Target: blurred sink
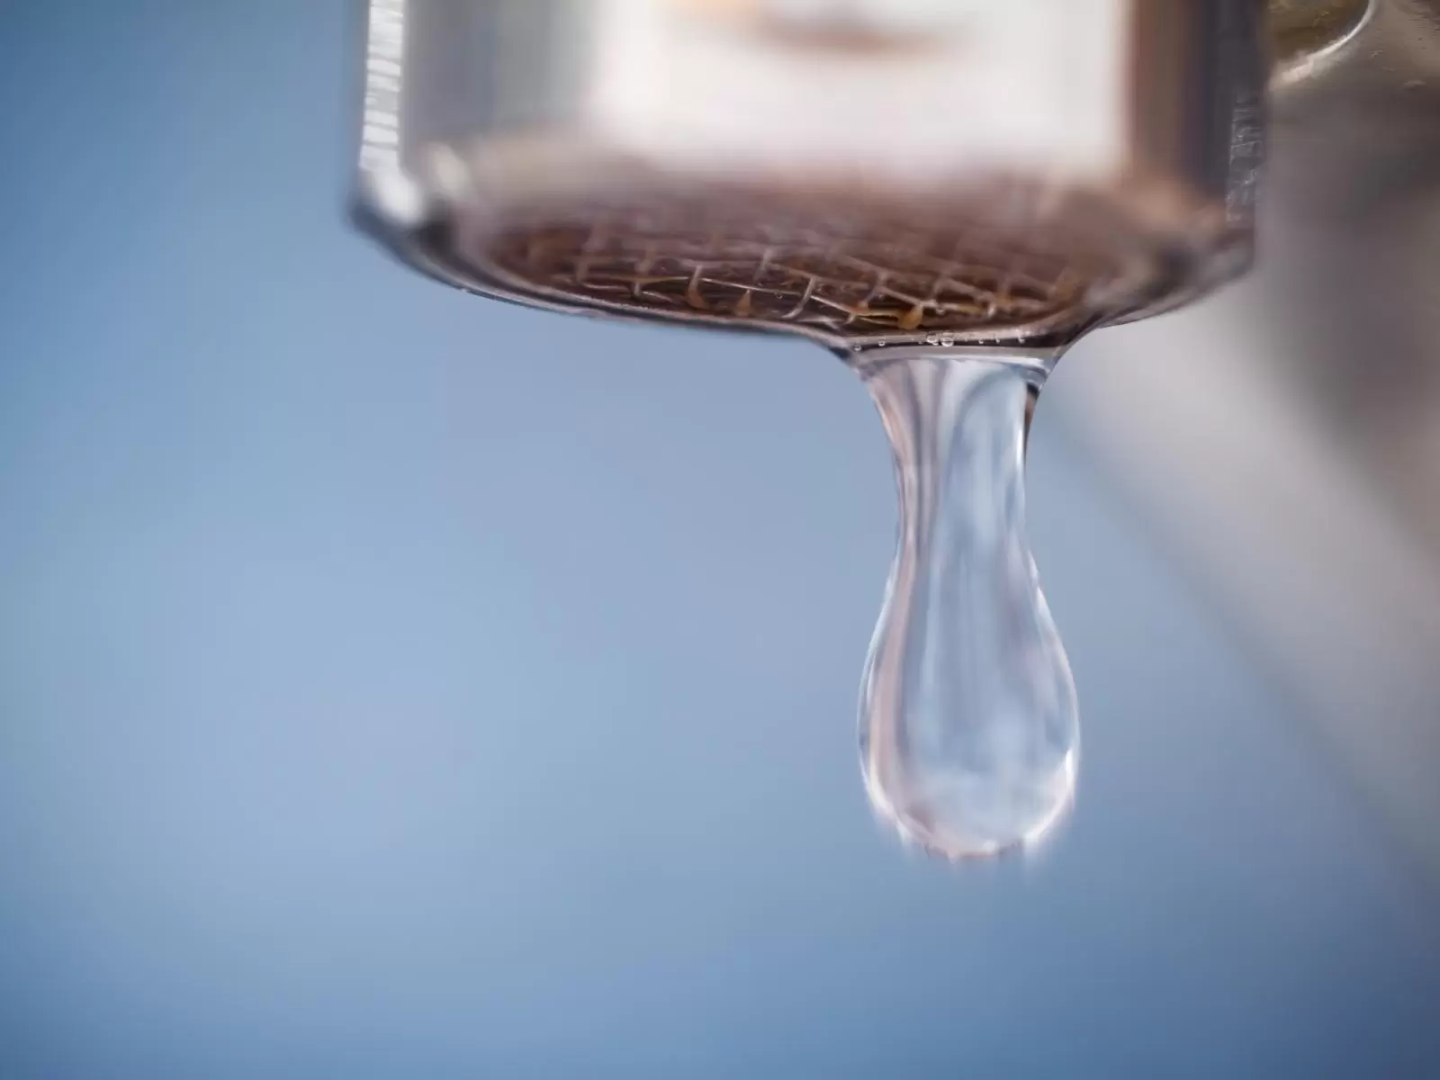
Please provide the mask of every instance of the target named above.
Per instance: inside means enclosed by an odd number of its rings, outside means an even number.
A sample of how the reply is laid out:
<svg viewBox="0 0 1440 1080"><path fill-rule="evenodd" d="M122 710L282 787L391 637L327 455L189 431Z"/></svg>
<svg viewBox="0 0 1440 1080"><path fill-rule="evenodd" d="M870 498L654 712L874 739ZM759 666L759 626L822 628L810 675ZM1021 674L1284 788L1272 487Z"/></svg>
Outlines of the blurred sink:
<svg viewBox="0 0 1440 1080"><path fill-rule="evenodd" d="M1310 62L1282 66L1273 97L1274 136L1259 267L1247 281L1191 311L1097 335L1061 368L1049 402L1217 597L1298 701L1315 734L1425 879L1440 884L1440 572L1440 4L1432 0L1377 0L1369 17L1342 42Z"/></svg>

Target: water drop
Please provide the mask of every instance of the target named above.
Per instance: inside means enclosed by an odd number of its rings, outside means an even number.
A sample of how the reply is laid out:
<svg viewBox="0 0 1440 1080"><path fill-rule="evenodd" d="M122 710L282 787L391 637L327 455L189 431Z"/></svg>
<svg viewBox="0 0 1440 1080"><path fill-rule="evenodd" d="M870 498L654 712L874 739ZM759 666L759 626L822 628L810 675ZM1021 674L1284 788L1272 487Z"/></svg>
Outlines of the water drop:
<svg viewBox="0 0 1440 1080"><path fill-rule="evenodd" d="M1030 410L1048 368L1038 360L964 350L920 350L859 364L893 443L900 499L899 544L866 668L860 710L862 766L871 803L907 839L949 859L985 856L1034 844L1062 820L1073 799L1079 748L1078 708L1069 663L1042 593L1025 534L1024 464Z"/></svg>

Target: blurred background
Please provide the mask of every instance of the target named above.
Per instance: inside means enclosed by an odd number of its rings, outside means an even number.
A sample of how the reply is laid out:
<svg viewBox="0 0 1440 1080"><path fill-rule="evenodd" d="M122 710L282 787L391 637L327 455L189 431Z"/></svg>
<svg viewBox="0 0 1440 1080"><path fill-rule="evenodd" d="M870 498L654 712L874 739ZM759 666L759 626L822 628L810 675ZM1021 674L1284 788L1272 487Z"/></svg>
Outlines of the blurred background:
<svg viewBox="0 0 1440 1080"><path fill-rule="evenodd" d="M868 815L855 758L856 686L891 552L895 501L885 437L856 378L811 345L574 321L466 298L393 265L350 231L342 215L352 137L354 9L342 2L0 4L0 196L0 1077L1049 1076L1440 1076L1440 502L1440 80L1433 4L1394 0L1347 53L1277 94L1275 164L1258 275L1192 311L1093 337L1061 365L1037 416L1030 467L1032 539L1080 687L1086 743L1080 803L1069 827L1037 862L958 871L906 854Z"/></svg>

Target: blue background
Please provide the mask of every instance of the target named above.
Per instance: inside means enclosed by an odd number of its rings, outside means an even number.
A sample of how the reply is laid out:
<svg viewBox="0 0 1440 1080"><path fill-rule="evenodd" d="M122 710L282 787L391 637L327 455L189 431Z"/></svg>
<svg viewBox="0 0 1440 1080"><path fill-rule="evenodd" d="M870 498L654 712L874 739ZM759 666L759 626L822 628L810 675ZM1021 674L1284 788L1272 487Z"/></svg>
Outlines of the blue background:
<svg viewBox="0 0 1440 1080"><path fill-rule="evenodd" d="M905 853L868 815L858 777L853 726L856 687L894 537L893 479L880 425L855 378L813 346L575 322L469 299L409 275L347 231L341 207L349 148L352 11L334 0L84 2L0 1L0 1016L0 1077L850 1077L1419 1077L1440 1075L1440 930L1434 904L1394 859L1265 678L1064 437L1064 364L1038 417L1031 462L1032 536L1081 689L1087 748L1074 822L1039 861L958 872ZM1103 339L1073 364L1104 362Z"/></svg>

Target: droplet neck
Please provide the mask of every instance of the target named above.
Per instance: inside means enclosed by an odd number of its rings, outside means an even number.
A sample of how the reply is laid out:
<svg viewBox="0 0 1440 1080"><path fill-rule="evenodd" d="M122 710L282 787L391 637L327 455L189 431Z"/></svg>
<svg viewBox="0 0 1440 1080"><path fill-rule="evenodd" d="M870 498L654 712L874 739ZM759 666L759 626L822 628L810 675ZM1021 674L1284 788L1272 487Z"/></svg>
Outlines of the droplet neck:
<svg viewBox="0 0 1440 1080"><path fill-rule="evenodd" d="M898 364L909 365L917 361L970 361L1002 366L1019 373L1039 391L1070 346L1020 345L1011 346L956 344L903 344L841 351L837 354L867 382Z"/></svg>
<svg viewBox="0 0 1440 1080"><path fill-rule="evenodd" d="M1030 409L1057 355L966 348L897 350L856 365L868 383L893 446L900 500L900 533L882 615L871 648L861 699L861 761L872 804L907 839L951 859L991 855L1035 843L1061 819L1072 798L1078 754L1078 716L1069 665L1042 593L1025 534L1024 464Z"/></svg>

